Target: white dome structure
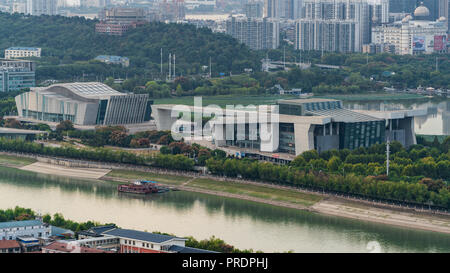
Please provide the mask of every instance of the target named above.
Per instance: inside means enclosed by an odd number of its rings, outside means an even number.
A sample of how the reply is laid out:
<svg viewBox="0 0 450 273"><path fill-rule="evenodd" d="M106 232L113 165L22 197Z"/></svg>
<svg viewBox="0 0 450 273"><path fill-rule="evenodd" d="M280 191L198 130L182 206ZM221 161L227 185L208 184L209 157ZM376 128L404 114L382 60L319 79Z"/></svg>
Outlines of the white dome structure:
<svg viewBox="0 0 450 273"><path fill-rule="evenodd" d="M446 17L443 16L439 18L438 21L443 22L445 22L447 20Z"/></svg>
<svg viewBox="0 0 450 273"><path fill-rule="evenodd" d="M428 17L430 14L430 12L428 8L423 5L422 5L418 7L417 7L414 12L414 17Z"/></svg>

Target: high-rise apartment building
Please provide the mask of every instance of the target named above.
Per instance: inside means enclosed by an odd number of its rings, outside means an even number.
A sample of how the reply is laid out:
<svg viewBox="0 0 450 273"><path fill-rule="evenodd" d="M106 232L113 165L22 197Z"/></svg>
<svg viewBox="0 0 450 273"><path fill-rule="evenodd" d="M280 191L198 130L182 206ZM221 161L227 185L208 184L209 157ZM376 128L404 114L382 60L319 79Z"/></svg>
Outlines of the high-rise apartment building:
<svg viewBox="0 0 450 273"><path fill-rule="evenodd" d="M389 12L392 13L412 13L416 7L417 3L417 0L389 0Z"/></svg>
<svg viewBox="0 0 450 273"><path fill-rule="evenodd" d="M297 19L301 17L302 4L303 0L264 0L264 17L282 19Z"/></svg>
<svg viewBox="0 0 450 273"><path fill-rule="evenodd" d="M346 52L361 52L363 44L369 44L371 40L370 9L367 0L303 0L304 5L303 10L304 15L302 19L297 22L296 31L296 48L304 50L316 50Z"/></svg>
<svg viewBox="0 0 450 273"><path fill-rule="evenodd" d="M348 52L354 52L361 51L362 45L356 41L358 29L358 25L356 22L348 20L329 20L317 19L313 20L307 19L302 19L297 22L296 27L296 42L295 40L296 49L305 50L318 50L347 53Z"/></svg>
<svg viewBox="0 0 450 273"><path fill-rule="evenodd" d="M368 0L368 3L370 7L371 11L370 20L375 24L379 24L388 23L389 21L389 0Z"/></svg>
<svg viewBox="0 0 450 273"><path fill-rule="evenodd" d="M422 2L423 4L423 5L427 7L429 11L429 15L427 19L433 21L439 19L439 0L419 0L417 6L419 6Z"/></svg>
<svg viewBox="0 0 450 273"><path fill-rule="evenodd" d="M27 5L26 9L28 14L37 16L42 15L56 15L58 14L57 5L57 0L27 0Z"/></svg>
<svg viewBox="0 0 450 273"><path fill-rule="evenodd" d="M265 0L264 3L263 16L267 18L277 18L277 10L276 5L277 7L278 0Z"/></svg>
<svg viewBox="0 0 450 273"><path fill-rule="evenodd" d="M244 5L244 9L246 17L251 18L259 18L263 17L263 2L254 1L250 1Z"/></svg>
<svg viewBox="0 0 450 273"><path fill-rule="evenodd" d="M230 16L226 23L226 33L230 35L246 45L252 49L256 50L265 49L276 49L279 45L279 24L277 21L267 18L262 19L258 18L248 18L244 16Z"/></svg>
<svg viewBox="0 0 450 273"><path fill-rule="evenodd" d="M444 17L445 19L446 24L448 29L450 29L449 19L450 9L450 0L439 0L439 16L440 18Z"/></svg>

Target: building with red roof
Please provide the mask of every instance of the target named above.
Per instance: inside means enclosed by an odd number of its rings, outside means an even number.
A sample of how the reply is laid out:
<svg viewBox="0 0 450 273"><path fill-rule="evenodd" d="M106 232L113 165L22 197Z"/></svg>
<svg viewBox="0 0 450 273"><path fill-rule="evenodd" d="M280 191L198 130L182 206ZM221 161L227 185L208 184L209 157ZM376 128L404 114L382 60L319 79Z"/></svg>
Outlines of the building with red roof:
<svg viewBox="0 0 450 273"><path fill-rule="evenodd" d="M19 244L16 240L0 240L0 253L19 253L21 252L21 248Z"/></svg>

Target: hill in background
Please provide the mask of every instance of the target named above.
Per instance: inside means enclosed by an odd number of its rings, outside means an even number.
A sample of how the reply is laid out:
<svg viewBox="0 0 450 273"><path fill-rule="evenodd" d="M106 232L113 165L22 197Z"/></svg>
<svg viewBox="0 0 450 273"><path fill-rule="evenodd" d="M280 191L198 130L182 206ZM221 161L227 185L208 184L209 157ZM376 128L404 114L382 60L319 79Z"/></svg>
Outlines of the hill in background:
<svg viewBox="0 0 450 273"><path fill-rule="evenodd" d="M94 33L96 21L78 17L46 16L28 16L21 14L0 13L0 49L3 53L4 49L14 46L42 47L42 58L38 60L38 78L43 79L47 78L68 79L84 73L111 76L110 72L119 73L127 73L127 76L140 75L160 75L160 51L163 47L163 70L167 73L168 53L176 54L176 64L177 74L187 75L201 73L201 67L208 64L211 56L213 74L226 73L242 73L245 68L251 68L255 71L260 69L260 62L257 54L227 35L215 33L206 28L197 28L193 25L181 24L168 24L156 22L142 26L128 32L120 37ZM112 67L90 61L98 55L115 55L124 56L130 59L131 66L125 70L119 67Z"/></svg>

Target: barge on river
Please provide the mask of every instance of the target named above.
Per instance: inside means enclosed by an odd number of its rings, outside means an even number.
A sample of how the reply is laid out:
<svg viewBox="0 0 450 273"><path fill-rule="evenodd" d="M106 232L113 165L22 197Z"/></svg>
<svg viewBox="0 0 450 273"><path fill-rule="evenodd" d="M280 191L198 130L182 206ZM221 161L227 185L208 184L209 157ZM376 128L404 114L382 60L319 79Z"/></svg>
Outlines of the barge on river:
<svg viewBox="0 0 450 273"><path fill-rule="evenodd" d="M132 193L141 194L160 193L169 191L169 189L165 187L160 186L157 182L153 181L139 180L135 181L135 182L127 184L122 184L118 185L118 190L119 192Z"/></svg>

